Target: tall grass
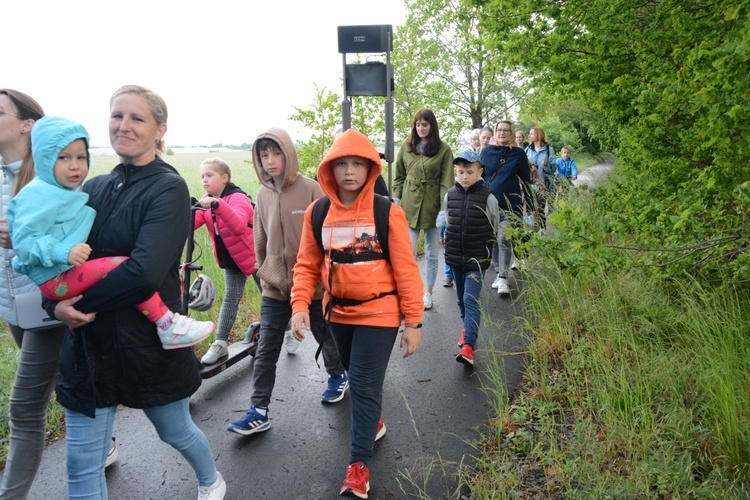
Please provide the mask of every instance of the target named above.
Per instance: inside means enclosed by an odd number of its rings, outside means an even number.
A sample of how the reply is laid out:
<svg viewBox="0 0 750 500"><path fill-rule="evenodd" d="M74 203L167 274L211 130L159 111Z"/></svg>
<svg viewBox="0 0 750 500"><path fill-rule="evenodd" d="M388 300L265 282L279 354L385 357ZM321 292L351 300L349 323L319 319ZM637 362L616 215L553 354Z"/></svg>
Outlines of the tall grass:
<svg viewBox="0 0 750 500"><path fill-rule="evenodd" d="M598 498L671 498L678 497L747 498L750 494L750 436L747 431L750 416L750 295L747 290L719 290L702 288L687 277L668 289L646 270L621 271L558 267L547 259L533 262L527 275L527 317L533 319L529 341L531 348L525 384L511 405L500 409L489 438L497 445L489 448L480 461L480 471L471 481L476 498L522 497L535 492L547 497ZM586 214L592 220L603 215L593 212Z"/></svg>
<svg viewBox="0 0 750 500"><path fill-rule="evenodd" d="M252 155L248 152L228 152L226 153L206 153L182 154L167 156L164 159L178 170L186 181L192 196L199 198L204 194L200 178L200 164L203 159L218 156L228 162L232 169L232 181L256 199L259 185L255 172L250 162ZM4 322L0 322L0 467L4 467L7 451L9 433L8 422L9 399L18 361L18 350ZM211 310L204 312L192 312L191 315L199 319L217 321L221 302L224 296L224 280L223 271L218 266L213 255L208 234L204 227L195 232L196 247L192 258L204 267L201 272L211 277L217 288L217 303ZM229 340L241 339L249 325L259 318L260 296L252 279L248 279L244 296L241 302L237 318ZM64 410L55 402L54 394L47 413L47 430L51 440L64 434ZM107 173L117 164L116 156L96 156L91 159L90 177ZM213 336L195 347L195 351L198 356L202 355L213 340Z"/></svg>

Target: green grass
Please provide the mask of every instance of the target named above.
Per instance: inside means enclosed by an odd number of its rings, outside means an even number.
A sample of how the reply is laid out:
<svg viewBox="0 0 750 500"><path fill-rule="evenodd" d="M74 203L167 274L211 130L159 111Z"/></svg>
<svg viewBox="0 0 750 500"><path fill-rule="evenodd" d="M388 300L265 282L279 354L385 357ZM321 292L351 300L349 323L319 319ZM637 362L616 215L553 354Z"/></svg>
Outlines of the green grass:
<svg viewBox="0 0 750 500"><path fill-rule="evenodd" d="M259 185L255 172L250 162L251 158L250 152L228 152L226 153L196 153L165 156L165 160L177 169L186 180L192 196L199 198L203 195L200 178L200 163L204 158L219 157L227 161L232 169L232 181L256 199ZM0 467L4 467L7 451L9 433L8 422L9 397L18 361L19 352L4 322L0 323ZM204 312L191 312L196 319L217 321L224 292L223 270L219 268L214 258L207 231L204 226L195 233L196 248L192 256L204 268L201 272L211 277L217 288L217 303L211 310ZM238 316L230 336L230 342L242 339L248 326L259 319L260 295L251 277L247 282L244 296L240 304ZM47 414L47 430L51 440L64 435L64 410L55 402L54 395ZM92 156L90 177L107 173L117 164L117 158L113 156ZM213 336L193 348L199 357L204 353L213 340Z"/></svg>
<svg viewBox="0 0 750 500"><path fill-rule="evenodd" d="M496 398L498 415L486 433L477 471L470 481L475 498L524 498L536 495L546 498L747 498L750 494L750 348L750 292L742 289L722 290L702 288L687 277L668 288L646 269L597 271L598 255L582 247L573 250L593 264L588 267L557 266L555 258L531 254L525 289L530 351L525 381L511 403L502 406L502 398ZM583 206L587 218L594 223L604 215Z"/></svg>

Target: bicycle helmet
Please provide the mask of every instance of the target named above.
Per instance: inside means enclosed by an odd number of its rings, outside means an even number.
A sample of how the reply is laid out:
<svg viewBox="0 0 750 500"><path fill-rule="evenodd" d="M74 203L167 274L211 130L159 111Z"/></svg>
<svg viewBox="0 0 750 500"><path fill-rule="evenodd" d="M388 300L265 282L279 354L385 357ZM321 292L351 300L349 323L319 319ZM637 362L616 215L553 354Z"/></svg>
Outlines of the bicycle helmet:
<svg viewBox="0 0 750 500"><path fill-rule="evenodd" d="M196 311L206 311L212 308L216 300L216 290L213 281L206 275L199 273L198 275L191 285L189 291L189 300L188 307Z"/></svg>

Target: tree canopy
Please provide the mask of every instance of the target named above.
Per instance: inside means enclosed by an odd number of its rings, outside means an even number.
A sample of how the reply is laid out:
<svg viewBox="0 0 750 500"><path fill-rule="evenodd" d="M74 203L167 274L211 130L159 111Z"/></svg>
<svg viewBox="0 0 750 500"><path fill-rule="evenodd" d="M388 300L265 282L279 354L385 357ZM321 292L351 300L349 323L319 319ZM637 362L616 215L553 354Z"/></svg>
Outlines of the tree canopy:
<svg viewBox="0 0 750 500"><path fill-rule="evenodd" d="M639 3L628 0L568 0L564 1L476 0L472 3L484 11L482 26L490 47L505 54L505 64L531 71L532 86L579 100L598 114L598 139L617 152L618 164L608 193L602 194L611 213L611 232L632 241L632 247L644 250L630 255L637 265L651 265L669 277L686 272L714 282L735 283L749 279L750 267L747 210L750 205L750 84L750 5L741 1L657 0Z"/></svg>

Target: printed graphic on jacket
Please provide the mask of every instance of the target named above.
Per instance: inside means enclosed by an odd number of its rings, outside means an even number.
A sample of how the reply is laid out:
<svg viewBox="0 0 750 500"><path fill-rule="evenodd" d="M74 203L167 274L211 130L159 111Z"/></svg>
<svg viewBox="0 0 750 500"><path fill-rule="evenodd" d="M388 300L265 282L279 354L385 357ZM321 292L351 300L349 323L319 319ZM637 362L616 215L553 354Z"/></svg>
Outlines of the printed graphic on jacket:
<svg viewBox="0 0 750 500"><path fill-rule="evenodd" d="M323 242L329 242L332 250L347 254L361 255L362 254L381 254L382 252L376 232L374 223L357 224L356 222L337 222L334 227L323 227L321 233Z"/></svg>

